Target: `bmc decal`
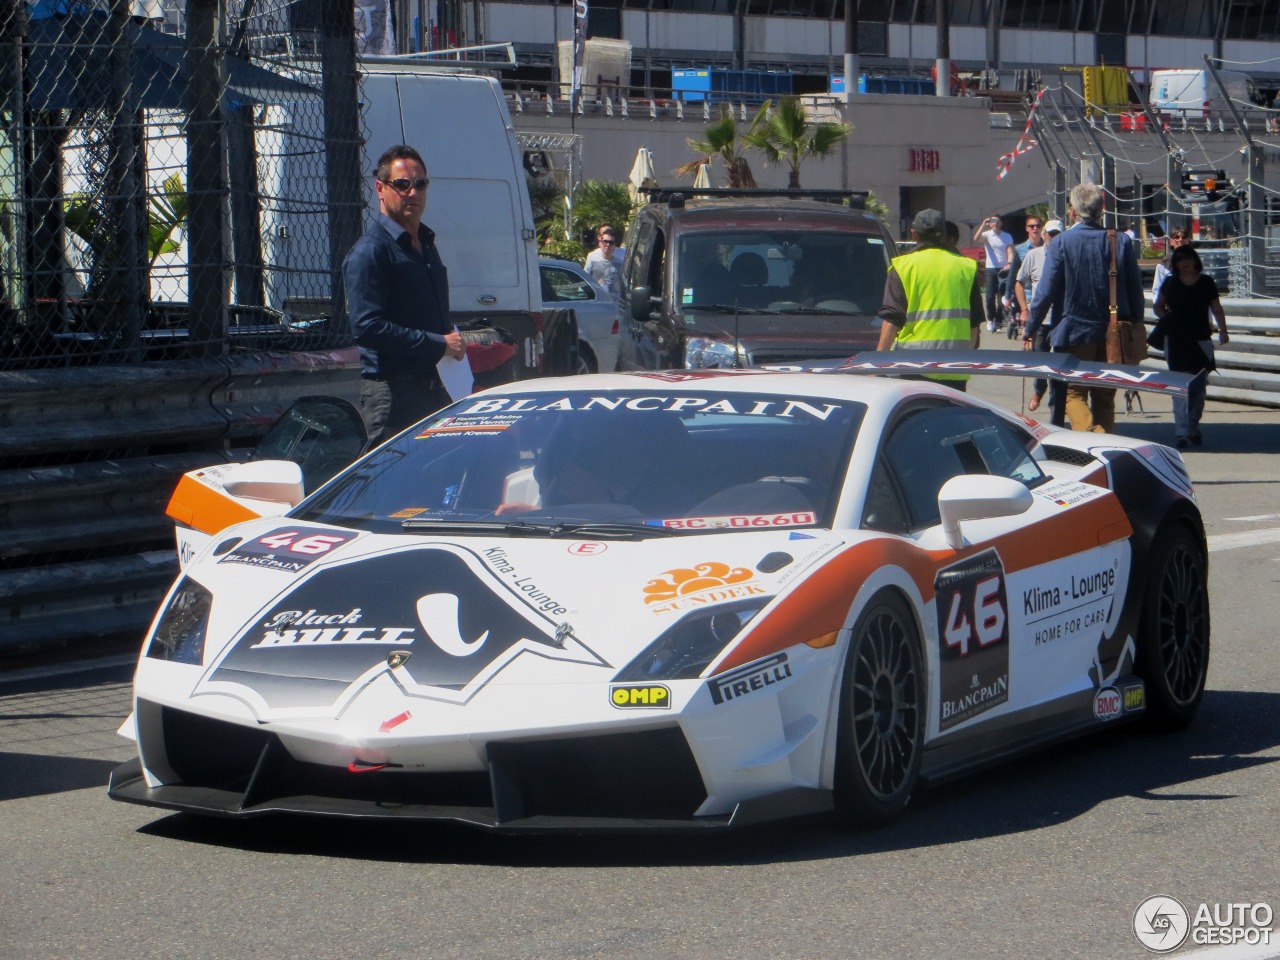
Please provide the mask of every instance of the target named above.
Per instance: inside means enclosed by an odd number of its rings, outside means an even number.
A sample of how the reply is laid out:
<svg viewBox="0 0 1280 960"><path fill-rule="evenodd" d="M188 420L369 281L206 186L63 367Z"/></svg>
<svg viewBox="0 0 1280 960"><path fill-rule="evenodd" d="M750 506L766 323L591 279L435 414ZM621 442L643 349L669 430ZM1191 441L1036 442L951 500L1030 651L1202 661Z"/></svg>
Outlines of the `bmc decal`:
<svg viewBox="0 0 1280 960"><path fill-rule="evenodd" d="M317 571L262 612L238 636L197 687L196 693L224 693L247 701L260 718L334 716L366 685L385 676L408 696L465 704L503 669L523 654L602 667L605 661L549 617L534 609L478 556L460 548L435 546L398 551L332 565ZM388 657L389 646L403 653Z"/></svg>
<svg viewBox="0 0 1280 960"><path fill-rule="evenodd" d="M610 686L610 701L613 706L620 709L645 708L669 709L671 705L671 693L669 688L661 684L629 685L624 684Z"/></svg>
<svg viewBox="0 0 1280 960"><path fill-rule="evenodd" d="M293 526L274 530L255 539L247 540L220 560L218 564L242 564L289 573L297 573L313 562L326 556L333 550L354 539L358 534L329 529L300 526Z"/></svg>
<svg viewBox="0 0 1280 960"><path fill-rule="evenodd" d="M1124 711L1122 694L1114 687L1107 687L1100 690L1095 694L1093 702L1093 713L1096 718L1104 721L1116 719L1121 716Z"/></svg>
<svg viewBox="0 0 1280 960"><path fill-rule="evenodd" d="M678 568L665 571L658 577L649 581L643 589L645 604L655 613L679 612L696 606L766 594L765 590L754 580L755 574L750 568L735 567L719 562L700 563L692 568Z"/></svg>
<svg viewBox="0 0 1280 960"><path fill-rule="evenodd" d="M945 731L1008 701L1009 680L1009 617L1003 564L995 550L988 550L939 571L935 578L936 610L939 628L940 692L939 729Z"/></svg>
<svg viewBox="0 0 1280 960"><path fill-rule="evenodd" d="M1144 686L1141 683L1137 684L1127 685L1122 688L1123 702L1125 712L1135 712L1143 710L1145 706L1145 693Z"/></svg>
<svg viewBox="0 0 1280 960"><path fill-rule="evenodd" d="M785 653L779 653L751 663L708 681L708 686L713 703L719 705L783 681L793 675Z"/></svg>

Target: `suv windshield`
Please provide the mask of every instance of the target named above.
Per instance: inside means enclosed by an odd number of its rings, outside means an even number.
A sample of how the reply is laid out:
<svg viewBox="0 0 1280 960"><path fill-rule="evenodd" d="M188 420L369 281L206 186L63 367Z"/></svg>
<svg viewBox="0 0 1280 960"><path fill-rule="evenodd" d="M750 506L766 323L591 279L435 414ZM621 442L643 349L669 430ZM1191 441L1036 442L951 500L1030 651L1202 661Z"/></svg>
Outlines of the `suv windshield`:
<svg viewBox="0 0 1280 960"><path fill-rule="evenodd" d="M593 524L655 535L690 530L740 530L782 526L829 525L849 454L866 406L824 398L727 392L667 392L644 389L604 395L576 391L467 398L373 453L309 498L291 515L310 520L385 532L436 527L449 532L520 531L555 535Z"/></svg>
<svg viewBox="0 0 1280 960"><path fill-rule="evenodd" d="M879 235L838 231L834 229L799 229L789 228L686 233L679 242L676 280L680 303L685 310L735 308L741 311L800 312L814 311L847 314L874 314L882 301L887 266L885 244Z"/></svg>

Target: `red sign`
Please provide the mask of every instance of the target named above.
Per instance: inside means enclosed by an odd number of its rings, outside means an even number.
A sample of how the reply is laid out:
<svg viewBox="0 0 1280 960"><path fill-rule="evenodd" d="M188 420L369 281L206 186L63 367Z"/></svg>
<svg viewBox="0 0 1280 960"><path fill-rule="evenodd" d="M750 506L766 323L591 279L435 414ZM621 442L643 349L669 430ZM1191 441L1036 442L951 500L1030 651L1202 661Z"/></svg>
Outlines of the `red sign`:
<svg viewBox="0 0 1280 960"><path fill-rule="evenodd" d="M909 148L909 172L938 172L941 168L941 155L939 150L927 148Z"/></svg>

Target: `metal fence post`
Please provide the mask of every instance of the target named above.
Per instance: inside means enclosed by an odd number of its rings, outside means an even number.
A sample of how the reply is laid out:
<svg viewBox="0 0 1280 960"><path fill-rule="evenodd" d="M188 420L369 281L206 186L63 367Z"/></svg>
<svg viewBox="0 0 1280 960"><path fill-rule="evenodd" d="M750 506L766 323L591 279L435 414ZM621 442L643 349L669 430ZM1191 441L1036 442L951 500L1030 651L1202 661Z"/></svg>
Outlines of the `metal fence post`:
<svg viewBox="0 0 1280 960"><path fill-rule="evenodd" d="M1266 250L1267 246L1266 225L1265 155L1265 149L1251 140L1247 150L1248 174L1246 229L1248 239L1250 271L1249 276L1249 295L1253 297L1267 297L1266 285L1267 273Z"/></svg>
<svg viewBox="0 0 1280 960"><path fill-rule="evenodd" d="M333 317L346 316L341 266L347 252L361 234L364 202L362 191L361 145L354 35L354 5L347 0L324 0L321 15L321 54L327 188L329 249L332 278Z"/></svg>
<svg viewBox="0 0 1280 960"><path fill-rule="evenodd" d="M226 181L222 139L220 58L216 45L216 33L222 12L219 0L189 0L187 7L187 61L190 83L187 93L188 235L189 261L188 294L188 321L193 355L219 355L224 348L226 319L225 242L224 194Z"/></svg>

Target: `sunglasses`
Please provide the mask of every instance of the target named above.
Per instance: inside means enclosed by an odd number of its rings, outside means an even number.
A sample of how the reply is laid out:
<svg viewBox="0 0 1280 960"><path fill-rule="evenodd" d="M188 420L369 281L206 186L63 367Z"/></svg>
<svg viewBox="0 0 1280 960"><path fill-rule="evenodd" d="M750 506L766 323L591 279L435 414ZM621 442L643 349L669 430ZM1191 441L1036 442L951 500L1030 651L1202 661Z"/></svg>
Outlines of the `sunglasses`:
<svg viewBox="0 0 1280 960"><path fill-rule="evenodd" d="M1044 224L1038 223L1029 223L1025 225L1028 230L1033 229L1041 229Z"/></svg>
<svg viewBox="0 0 1280 960"><path fill-rule="evenodd" d="M617 242L616 238L610 237L600 237L598 239L599 243L613 245L615 245Z"/></svg>
<svg viewBox="0 0 1280 960"><path fill-rule="evenodd" d="M413 189L422 190L426 190L429 185L429 178L420 178L414 179L400 178L389 180L382 180L383 183L391 187L399 193L406 194Z"/></svg>

